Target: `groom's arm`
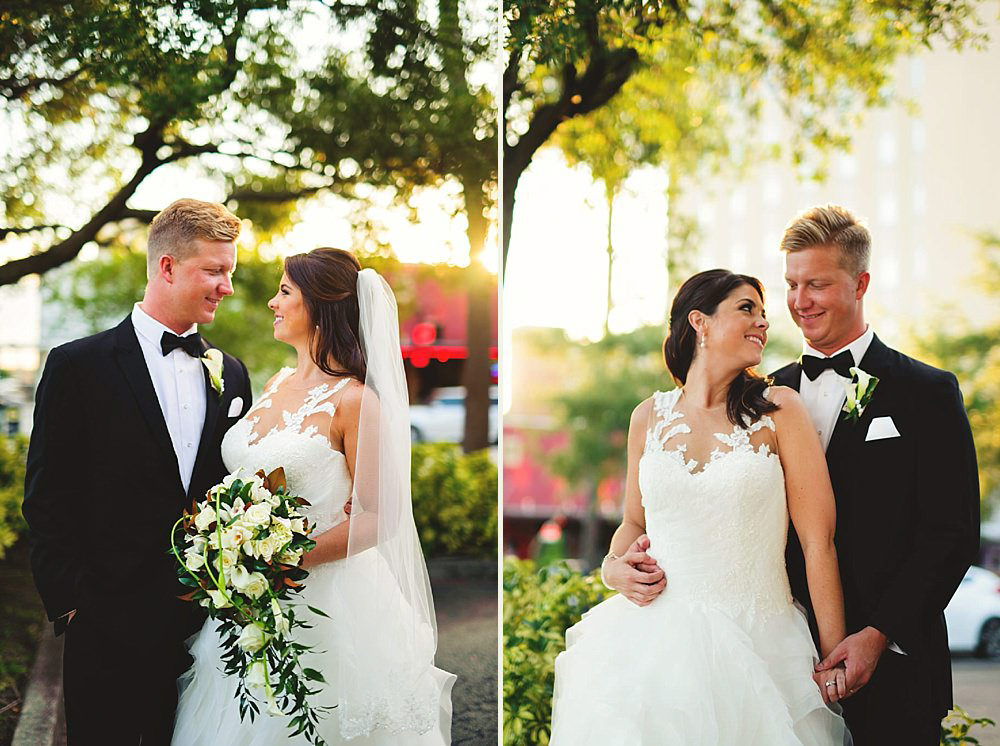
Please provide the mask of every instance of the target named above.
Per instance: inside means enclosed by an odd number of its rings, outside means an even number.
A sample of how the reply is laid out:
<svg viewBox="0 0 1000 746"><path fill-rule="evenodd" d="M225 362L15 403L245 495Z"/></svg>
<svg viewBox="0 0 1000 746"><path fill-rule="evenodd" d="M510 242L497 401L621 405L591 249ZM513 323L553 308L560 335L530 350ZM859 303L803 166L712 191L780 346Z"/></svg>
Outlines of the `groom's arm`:
<svg viewBox="0 0 1000 746"><path fill-rule="evenodd" d="M69 358L63 350L56 348L49 355L36 394L33 428L27 457L23 514L28 525L31 561L35 582L49 618L54 621L77 609L79 602L79 583L83 570L76 555L76 532L85 530L75 518L86 487L86 472L80 465L82 445L79 424L79 394Z"/></svg>
<svg viewBox="0 0 1000 746"><path fill-rule="evenodd" d="M877 605L869 623L905 650L917 650L920 646L915 621L943 611L978 553L979 541L979 482L974 443L961 392L953 374L947 373L929 385L917 387L913 404L926 429L916 441L915 533L910 554L905 559Z"/></svg>

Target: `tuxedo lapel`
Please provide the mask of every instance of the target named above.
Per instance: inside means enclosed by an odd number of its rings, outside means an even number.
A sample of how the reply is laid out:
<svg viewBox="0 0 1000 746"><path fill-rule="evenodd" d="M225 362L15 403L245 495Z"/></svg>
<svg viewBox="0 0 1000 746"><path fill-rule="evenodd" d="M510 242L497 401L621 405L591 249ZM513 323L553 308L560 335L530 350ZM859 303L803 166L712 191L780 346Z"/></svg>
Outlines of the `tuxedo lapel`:
<svg viewBox="0 0 1000 746"><path fill-rule="evenodd" d="M872 405L878 406L880 380L871 399L860 418L855 421L848 421L844 413L840 411L827 451L828 460L833 468L833 463L845 450L849 451L852 444L863 442L863 437L873 416ZM891 366L890 351L874 334L872 340L861 362L857 367L869 374L881 379L885 377ZM881 393L885 396L884 388Z"/></svg>
<svg viewBox="0 0 1000 746"><path fill-rule="evenodd" d="M800 388L801 374L802 370L800 361L797 361L781 368L772 375L772 384L785 386L793 389L798 392Z"/></svg>
<svg viewBox="0 0 1000 746"><path fill-rule="evenodd" d="M221 408L220 404L221 396L212 386L210 377L207 368L202 364L202 370L206 395L205 418L201 433L201 437L189 487L195 483L194 476L203 462L211 456L211 448L219 448L214 436ZM206 351L212 347L202 339L203 351Z"/></svg>
<svg viewBox="0 0 1000 746"><path fill-rule="evenodd" d="M144 419L166 460L166 464L172 468L172 473L180 484L179 470L176 456L150 375L130 317L127 317L117 328L115 344L115 358L134 397Z"/></svg>

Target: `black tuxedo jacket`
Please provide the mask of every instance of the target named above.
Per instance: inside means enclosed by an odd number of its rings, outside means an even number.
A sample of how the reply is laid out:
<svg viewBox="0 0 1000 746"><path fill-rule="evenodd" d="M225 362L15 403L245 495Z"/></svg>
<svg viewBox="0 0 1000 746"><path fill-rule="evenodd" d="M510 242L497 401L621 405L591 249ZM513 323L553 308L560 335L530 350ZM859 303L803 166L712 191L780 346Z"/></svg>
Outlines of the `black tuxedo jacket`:
<svg viewBox="0 0 1000 746"><path fill-rule="evenodd" d="M857 423L839 417L826 453L837 509L836 541L849 634L870 625L881 631L911 657L916 669L927 680L914 688L924 696L914 706L943 714L952 704L950 658L943 612L967 569L979 553L979 484L975 448L961 393L954 375L927 365L892 350L875 336L859 367L880 379L872 398ZM793 594L811 612L803 556L794 528L790 528L786 559ZM891 417L900 437L865 441L869 426L876 417ZM774 383L799 390L802 364L795 362L773 373Z"/></svg>
<svg viewBox="0 0 1000 746"><path fill-rule="evenodd" d="M185 590L176 580L175 559L168 554L170 529L185 507L226 476L219 446L226 431L251 405L250 379L242 361L224 354L224 393L220 400L205 371L206 417L188 491L183 488L173 447L131 319L127 318L116 328L54 348L48 356L36 394L33 430L28 451L23 512L29 527L33 575L50 620L56 621L57 635L66 626L63 617L70 609L99 620L120 639L141 635L148 640L151 631L179 640L196 630L203 617L198 606L175 599ZM228 417L232 400L242 396L240 411Z"/></svg>

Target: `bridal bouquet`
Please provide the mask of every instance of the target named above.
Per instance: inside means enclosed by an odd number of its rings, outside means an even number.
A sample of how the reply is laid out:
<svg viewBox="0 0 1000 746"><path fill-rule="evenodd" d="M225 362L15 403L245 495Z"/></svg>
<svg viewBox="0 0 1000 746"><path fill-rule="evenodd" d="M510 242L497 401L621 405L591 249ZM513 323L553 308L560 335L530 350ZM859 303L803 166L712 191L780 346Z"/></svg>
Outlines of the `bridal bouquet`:
<svg viewBox="0 0 1000 746"><path fill-rule="evenodd" d="M171 536L172 552L178 562L179 582L193 589L180 599L200 603L213 619L221 620L222 659L227 675L237 675L241 718L253 720L260 710L251 690L264 693L268 715L293 715L288 726L315 744L323 744L316 731L319 716L330 708L308 706L307 697L320 691L310 688L309 682L325 683L321 674L300 664L300 655L311 648L294 640L293 629L312 627L297 617L289 600L300 591L308 572L300 567L301 556L316 545L309 537L312 528L298 510L308 501L288 493L282 467L265 476L263 470L244 478L239 469L213 488L175 523ZM328 616L320 610L307 606L315 615Z"/></svg>

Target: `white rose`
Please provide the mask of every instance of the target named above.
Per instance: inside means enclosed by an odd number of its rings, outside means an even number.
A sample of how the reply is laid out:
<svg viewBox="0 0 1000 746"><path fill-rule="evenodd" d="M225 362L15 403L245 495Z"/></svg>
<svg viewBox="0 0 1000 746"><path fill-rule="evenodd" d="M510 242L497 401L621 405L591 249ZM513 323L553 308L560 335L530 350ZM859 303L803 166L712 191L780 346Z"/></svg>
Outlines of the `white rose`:
<svg viewBox="0 0 1000 746"><path fill-rule="evenodd" d="M218 590L208 590L207 592L211 600L212 606L217 609L223 609L231 607L231 603L225 594Z"/></svg>
<svg viewBox="0 0 1000 746"><path fill-rule="evenodd" d="M267 641L267 637L263 629L255 623L251 623L244 627L237 641L238 646L243 650L250 653L255 653L265 646Z"/></svg>
<svg viewBox="0 0 1000 746"><path fill-rule="evenodd" d="M217 520L217 515L214 508L207 504L195 517L195 522L196 528L200 531L207 531L210 525Z"/></svg>
<svg viewBox="0 0 1000 746"><path fill-rule="evenodd" d="M280 547L275 545L273 538L269 537L254 541L255 555L266 562L270 562L273 554Z"/></svg>
<svg viewBox="0 0 1000 746"><path fill-rule="evenodd" d="M267 679L267 673L264 661L256 660L248 667L245 678L246 684L251 687L262 688L265 686Z"/></svg>
<svg viewBox="0 0 1000 746"><path fill-rule="evenodd" d="M253 504L244 512L243 522L248 526L268 526L271 516L271 507L267 503Z"/></svg>
<svg viewBox="0 0 1000 746"><path fill-rule="evenodd" d="M293 551L291 550L286 550L279 554L278 557L279 561L285 564L294 565L298 564L302 555L302 549Z"/></svg>
<svg viewBox="0 0 1000 746"><path fill-rule="evenodd" d="M236 551L229 549L223 549L217 556L213 564L218 572L219 570L228 572L238 564L238 555Z"/></svg>
<svg viewBox="0 0 1000 746"><path fill-rule="evenodd" d="M290 527L293 532L305 535L307 531L304 524L304 518L299 517L290 520Z"/></svg>
<svg viewBox="0 0 1000 746"><path fill-rule="evenodd" d="M185 553L185 565L188 570L194 572L202 568L205 564L205 559L204 555L196 551L192 551L193 548L189 548Z"/></svg>
<svg viewBox="0 0 1000 746"><path fill-rule="evenodd" d="M268 584L264 575L260 573L255 572L249 574L244 586L241 591L252 598L257 599L264 595L268 588Z"/></svg>

